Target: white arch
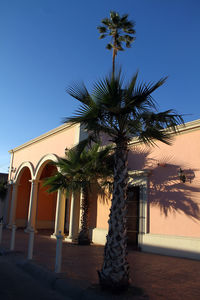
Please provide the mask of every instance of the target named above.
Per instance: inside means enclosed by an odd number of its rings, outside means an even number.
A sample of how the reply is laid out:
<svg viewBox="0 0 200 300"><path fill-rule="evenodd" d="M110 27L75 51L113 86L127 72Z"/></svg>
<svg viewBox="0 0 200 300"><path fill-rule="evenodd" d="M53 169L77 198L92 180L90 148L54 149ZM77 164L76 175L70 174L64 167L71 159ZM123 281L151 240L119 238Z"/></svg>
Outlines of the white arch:
<svg viewBox="0 0 200 300"><path fill-rule="evenodd" d="M27 167L30 171L31 175L31 179L33 179L34 175L34 168L32 163L30 162L23 162L18 168L13 181L15 183L20 180L22 173L23 172L21 172L23 168Z"/></svg>
<svg viewBox="0 0 200 300"><path fill-rule="evenodd" d="M35 169L34 179L37 180L39 180L40 177L43 169L43 166L47 164L49 162L58 162L58 156L54 154L48 154L44 156L39 160L39 161Z"/></svg>

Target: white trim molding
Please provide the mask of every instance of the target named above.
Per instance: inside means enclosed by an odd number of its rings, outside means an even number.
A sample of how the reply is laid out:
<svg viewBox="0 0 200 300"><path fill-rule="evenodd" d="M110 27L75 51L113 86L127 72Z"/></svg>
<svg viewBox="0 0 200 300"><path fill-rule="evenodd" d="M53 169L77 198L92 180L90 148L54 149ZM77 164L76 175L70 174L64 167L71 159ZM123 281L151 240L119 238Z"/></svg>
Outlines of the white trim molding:
<svg viewBox="0 0 200 300"><path fill-rule="evenodd" d="M200 238L189 237L168 235L163 235L153 234L149 233L148 226L148 208L147 210L148 202L148 177L152 172L150 170L146 170L142 171L129 171L129 185L140 186L140 194L139 221L139 226L138 245L142 251L172 256L182 257L194 259L200 259Z"/></svg>
<svg viewBox="0 0 200 300"><path fill-rule="evenodd" d="M47 164L49 162L58 162L58 156L54 154L48 154L44 156L39 160L39 161L36 166L35 171L34 178L32 179L39 180L43 169L43 166Z"/></svg>
<svg viewBox="0 0 200 300"><path fill-rule="evenodd" d="M14 148L7 152L11 153L15 152L28 146L34 143L36 143L40 141L41 140L48 138L48 137L57 133L65 130L72 127L77 126L78 126L78 130L81 130L82 133L84 130L83 128L79 129L80 125L81 124L75 124L73 125L69 123L65 123L65 124L59 126L37 137L19 146ZM178 133L182 133L182 132L198 130L200 127L200 119L194 121L188 122L182 125L178 125L177 128ZM132 138L134 139L130 142L137 143L138 143L138 139L136 138Z"/></svg>
<svg viewBox="0 0 200 300"><path fill-rule="evenodd" d="M27 167L30 171L31 177L31 179L33 179L34 173L34 168L32 163L28 161L29 162L23 162L18 168L14 178L14 183L18 182L22 174L22 172L21 172L23 168Z"/></svg>
<svg viewBox="0 0 200 300"><path fill-rule="evenodd" d="M150 170L146 170L140 171L138 170L128 171L129 178L128 179L128 185L131 186L139 186L140 190L139 201L139 234L144 234L148 232L148 216L147 212L148 192L148 176L149 176L151 172ZM140 242L139 240L138 243Z"/></svg>
<svg viewBox="0 0 200 300"><path fill-rule="evenodd" d="M57 133L65 130L72 127L77 126L77 124L73 125L69 123L65 123L65 124L59 126L39 136L19 146L14 148L7 152L11 153L15 152L26 147L38 142L51 136ZM78 126L80 126L79 124Z"/></svg>
<svg viewBox="0 0 200 300"><path fill-rule="evenodd" d="M196 120L179 125L176 128L176 132L173 131L169 129L166 129L169 134L174 135L184 134L186 133L195 131L200 129L200 119L199 119L197 120ZM130 142L131 145L136 144L140 144L144 143L137 137L134 137Z"/></svg>
<svg viewBox="0 0 200 300"><path fill-rule="evenodd" d="M195 259L200 259L200 238L191 237L177 236L168 235L152 234L148 233L150 234L141 234L139 239L140 241L139 245L142 251L173 256L188 258Z"/></svg>

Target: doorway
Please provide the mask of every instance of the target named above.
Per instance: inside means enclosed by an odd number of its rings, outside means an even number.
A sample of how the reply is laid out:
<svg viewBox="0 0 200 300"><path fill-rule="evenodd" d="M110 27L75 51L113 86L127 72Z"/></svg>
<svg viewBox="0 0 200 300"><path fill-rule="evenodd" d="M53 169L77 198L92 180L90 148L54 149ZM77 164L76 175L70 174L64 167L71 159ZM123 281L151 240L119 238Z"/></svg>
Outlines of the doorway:
<svg viewBox="0 0 200 300"><path fill-rule="evenodd" d="M139 224L139 203L140 187L138 186L129 186L127 192L127 239L128 237L127 242L128 246L132 246L137 247L138 245Z"/></svg>

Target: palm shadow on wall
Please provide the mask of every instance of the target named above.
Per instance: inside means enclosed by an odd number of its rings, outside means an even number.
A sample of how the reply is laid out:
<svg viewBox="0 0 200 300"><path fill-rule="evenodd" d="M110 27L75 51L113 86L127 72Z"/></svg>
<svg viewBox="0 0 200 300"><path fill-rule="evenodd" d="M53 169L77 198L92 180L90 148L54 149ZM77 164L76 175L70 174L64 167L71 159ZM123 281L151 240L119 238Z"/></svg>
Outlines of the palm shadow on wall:
<svg viewBox="0 0 200 300"><path fill-rule="evenodd" d="M197 186L192 184L195 178L195 170L187 169L183 169L186 176L186 182L181 182L179 174L180 166L172 164L166 164L164 167L158 166L152 170L150 188L150 204L154 206L159 206L162 213L167 217L169 213L182 212L186 215L190 217L194 220L200 220L200 209L198 203L197 194L200 190Z"/></svg>
<svg viewBox="0 0 200 300"><path fill-rule="evenodd" d="M146 169L150 170L149 184L148 188L149 192L149 201L148 205L158 206L161 212L166 218L169 214L174 213L181 212L190 217L195 221L200 220L200 207L198 204L199 198L198 200L197 196L200 191L200 188L197 187L200 185L195 178L195 172L200 170L188 168L184 168L184 172L186 176L186 181L184 184L180 179L179 172L180 166L169 162L173 159L173 154L171 157L167 157L159 158L159 161L153 158L149 158L150 151L142 150L138 150L130 151L129 156L129 164L133 166L132 170L133 169L142 170ZM195 186L193 183L195 180Z"/></svg>

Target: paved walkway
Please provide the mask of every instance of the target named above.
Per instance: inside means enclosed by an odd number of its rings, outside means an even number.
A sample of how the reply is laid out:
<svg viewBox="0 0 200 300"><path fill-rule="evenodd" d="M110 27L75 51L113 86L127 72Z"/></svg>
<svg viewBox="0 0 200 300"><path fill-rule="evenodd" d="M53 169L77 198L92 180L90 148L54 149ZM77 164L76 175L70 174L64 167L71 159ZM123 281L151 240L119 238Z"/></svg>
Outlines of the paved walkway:
<svg viewBox="0 0 200 300"><path fill-rule="evenodd" d="M129 251L128 259L130 264L131 277L133 286L141 288L146 296L144 299L157 300L180 300L200 300L200 261L171 257L158 255L134 251ZM98 284L97 270L101 268L103 253L103 246L80 246L64 242L63 245L63 254L62 267L63 277L74 279L79 284L81 281L85 287L94 287ZM37 233L35 237L33 261L42 266L50 270L54 271L56 240L51 239L44 233ZM24 257L27 257L28 235L21 230L16 230L16 245L15 250L21 252ZM8 250L10 242L11 231L4 229L3 232L2 247ZM129 294L125 299L136 299ZM111 299L123 299L123 296L117 297Z"/></svg>
<svg viewBox="0 0 200 300"><path fill-rule="evenodd" d="M35 279L27 273L25 272L14 264L12 258L5 256L0 256L0 299L3 300L37 300L35 299L42 300L72 300L71 298L66 296L62 295L55 290L51 289L38 280Z"/></svg>

